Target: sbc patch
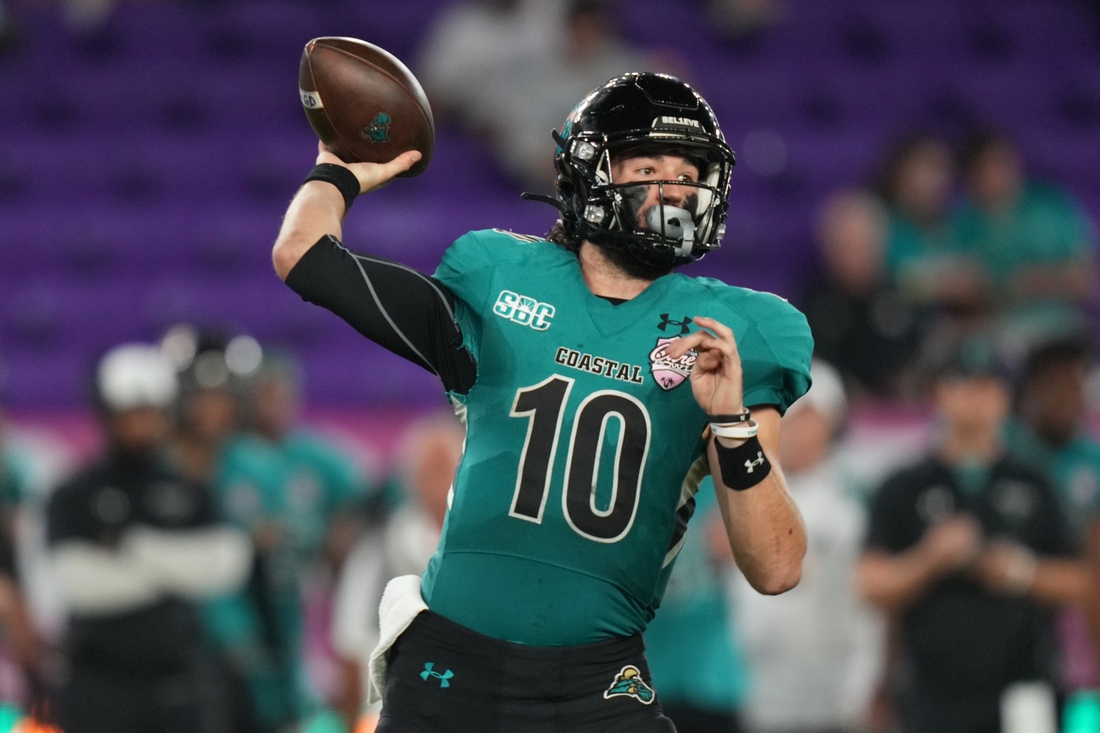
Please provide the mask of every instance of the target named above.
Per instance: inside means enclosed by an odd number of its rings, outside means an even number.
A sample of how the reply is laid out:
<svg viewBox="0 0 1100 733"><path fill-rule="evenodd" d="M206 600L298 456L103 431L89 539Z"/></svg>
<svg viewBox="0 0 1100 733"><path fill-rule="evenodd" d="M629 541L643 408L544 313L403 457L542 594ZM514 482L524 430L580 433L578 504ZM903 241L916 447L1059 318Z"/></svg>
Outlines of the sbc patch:
<svg viewBox="0 0 1100 733"><path fill-rule="evenodd" d="M539 302L533 298L528 297L509 290L503 290L499 294L493 308L494 314L523 326L528 326L537 331L544 331L550 328L556 309L552 304Z"/></svg>
<svg viewBox="0 0 1100 733"><path fill-rule="evenodd" d="M632 665L627 665L622 668L611 685L604 693L604 698L609 699L616 696L627 696L632 697L647 705L652 703L656 696L655 691L644 682L638 669Z"/></svg>

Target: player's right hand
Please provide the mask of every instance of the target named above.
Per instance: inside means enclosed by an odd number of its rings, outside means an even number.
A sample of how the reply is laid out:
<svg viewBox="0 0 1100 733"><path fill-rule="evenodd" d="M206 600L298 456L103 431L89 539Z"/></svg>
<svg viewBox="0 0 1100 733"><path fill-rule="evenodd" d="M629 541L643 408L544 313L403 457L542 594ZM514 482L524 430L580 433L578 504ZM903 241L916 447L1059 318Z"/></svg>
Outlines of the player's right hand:
<svg viewBox="0 0 1100 733"><path fill-rule="evenodd" d="M387 163L346 163L319 141L316 164L326 163L340 165L349 169L360 182L360 194L364 194L381 188L396 176L412 167L422 156L420 152L414 150L406 151Z"/></svg>

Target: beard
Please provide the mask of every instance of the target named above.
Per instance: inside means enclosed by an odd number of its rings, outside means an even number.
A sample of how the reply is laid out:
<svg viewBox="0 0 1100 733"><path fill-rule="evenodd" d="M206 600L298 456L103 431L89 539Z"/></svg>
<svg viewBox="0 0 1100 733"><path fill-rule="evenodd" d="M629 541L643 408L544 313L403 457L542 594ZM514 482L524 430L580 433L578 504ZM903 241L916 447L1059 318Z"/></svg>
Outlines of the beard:
<svg viewBox="0 0 1100 733"><path fill-rule="evenodd" d="M610 263L631 277L651 281L663 276L670 274L676 269L673 263L657 264L651 263L632 255L622 247L601 238L588 240L594 245L598 247Z"/></svg>

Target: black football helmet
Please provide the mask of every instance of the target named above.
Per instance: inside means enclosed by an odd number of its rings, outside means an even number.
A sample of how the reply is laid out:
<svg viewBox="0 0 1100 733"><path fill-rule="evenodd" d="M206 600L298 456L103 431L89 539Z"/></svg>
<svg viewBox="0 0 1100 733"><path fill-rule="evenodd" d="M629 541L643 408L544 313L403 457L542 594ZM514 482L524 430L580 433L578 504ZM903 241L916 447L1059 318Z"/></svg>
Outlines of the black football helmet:
<svg viewBox="0 0 1100 733"><path fill-rule="evenodd" d="M672 76L653 73L629 73L615 78L590 93L571 113L556 138L557 202L566 232L579 241L586 239L616 248L649 266L673 267L692 262L719 247L725 229L730 177L735 160L709 104L689 85ZM618 183L612 179L612 163L624 154L659 153L665 151L683 156L699 167L699 182L665 181ZM690 186L697 190L685 200L683 207L666 204L663 190L658 189L658 204L645 213L637 210L646 197L646 186Z"/></svg>

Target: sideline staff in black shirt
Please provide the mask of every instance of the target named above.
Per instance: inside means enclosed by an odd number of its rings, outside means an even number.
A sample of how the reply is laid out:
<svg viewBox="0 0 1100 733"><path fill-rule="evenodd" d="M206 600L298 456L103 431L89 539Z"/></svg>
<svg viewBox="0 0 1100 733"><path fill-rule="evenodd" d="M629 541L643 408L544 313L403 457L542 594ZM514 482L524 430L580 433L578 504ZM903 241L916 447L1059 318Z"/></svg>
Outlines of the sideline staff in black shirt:
<svg viewBox="0 0 1100 733"><path fill-rule="evenodd" d="M1003 709L1012 710L1018 683L1029 683L1026 695L1015 700L1045 713L1055 731L1056 651L1052 615L1054 605L1079 601L1088 583L1083 566L1077 559L1055 490L1045 477L1016 462L1002 450L1001 435L1009 404L1008 386L994 358L983 344L972 342L962 348L936 378L935 399L943 436L932 456L890 477L873 498L866 548L858 569L861 588L868 600L898 615L902 645L903 688L899 711L905 733L1000 733Z"/></svg>
<svg viewBox="0 0 1100 733"><path fill-rule="evenodd" d="M251 560L249 539L243 532L218 523L213 498L205 486L182 479L165 465L160 454L171 425L167 412L178 392L174 365L156 348L139 344L116 347L103 358L96 373L96 392L107 440L105 455L53 492L48 506L48 540L55 577L70 614L67 645L72 670L59 695L57 717L65 733L137 733L154 730L169 733L198 733L207 723L198 679L203 632L194 600L239 586L245 581Z"/></svg>

